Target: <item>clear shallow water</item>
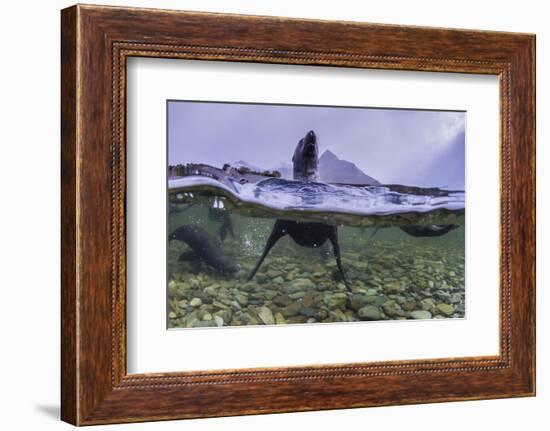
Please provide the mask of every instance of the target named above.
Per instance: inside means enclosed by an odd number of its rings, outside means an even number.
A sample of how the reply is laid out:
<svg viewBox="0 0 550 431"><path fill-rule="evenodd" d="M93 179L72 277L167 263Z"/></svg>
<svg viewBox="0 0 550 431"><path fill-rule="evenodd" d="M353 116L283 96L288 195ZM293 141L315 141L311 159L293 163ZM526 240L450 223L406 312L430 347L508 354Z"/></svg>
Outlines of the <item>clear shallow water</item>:
<svg viewBox="0 0 550 431"><path fill-rule="evenodd" d="M190 249L184 241L170 240L168 246L168 289L167 298L168 328L176 328L281 324L347 322L373 320L460 318L465 316L464 263L464 192L459 192L393 189L389 187L359 187L307 184L276 179L237 186L233 189L204 177L197 181L170 180L169 233L182 226L200 226L212 238L218 238L221 226L229 218L234 236L228 231L223 241L219 241L219 252L233 260L240 267L237 273L223 274L202 260L179 260L179 256ZM331 248L307 248L297 245L288 236L281 239L273 248L252 280L247 282L248 275L259 259L276 218L323 222L337 225L343 266L351 285L351 294L348 294L338 272ZM417 238L409 236L397 226L405 224L441 224L455 223L461 226L441 237Z"/></svg>
<svg viewBox="0 0 550 431"><path fill-rule="evenodd" d="M358 186L295 181L277 178L269 178L256 183L252 182L242 184L227 177L223 182L203 176L188 176L169 180L172 201L189 202L191 198L188 193L202 192L210 195L222 197L232 205L232 211L250 216L288 218L305 221L323 221L350 226L388 226L402 224L405 219L408 224L421 223L427 224L442 223L451 223L463 214L465 205L465 193L461 191L453 191L431 188L421 188L396 185L378 186Z"/></svg>

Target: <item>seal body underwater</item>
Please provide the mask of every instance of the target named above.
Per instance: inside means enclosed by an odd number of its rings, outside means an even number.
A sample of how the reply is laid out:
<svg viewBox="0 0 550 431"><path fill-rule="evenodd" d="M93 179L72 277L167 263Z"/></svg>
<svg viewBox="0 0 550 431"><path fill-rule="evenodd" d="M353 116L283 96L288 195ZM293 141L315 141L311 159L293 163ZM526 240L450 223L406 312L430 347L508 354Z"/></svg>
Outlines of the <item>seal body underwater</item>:
<svg viewBox="0 0 550 431"><path fill-rule="evenodd" d="M455 224L443 225L437 225L427 225L426 226L420 225L401 226L400 229L410 235L414 237L436 237L444 235L460 226Z"/></svg>
<svg viewBox="0 0 550 431"><path fill-rule="evenodd" d="M183 253L178 260L200 260L224 274L229 274L237 272L239 268L232 258L223 254L217 241L208 234L204 229L199 226L191 225L183 225L169 235L169 240L177 240L185 242L189 246L190 250Z"/></svg>
<svg viewBox="0 0 550 431"><path fill-rule="evenodd" d="M339 272L348 290L352 290L342 267L340 251L338 239L337 226L315 222L300 222L292 220L277 219L273 227L262 254L257 264L249 276L248 281L252 279L260 267L268 253L278 240L287 235L288 235L299 245L304 247L315 248L322 247L327 241L331 243ZM313 182L318 181L318 152L317 139L314 131L310 131L298 143L292 159L293 163L293 173L294 179L306 182Z"/></svg>

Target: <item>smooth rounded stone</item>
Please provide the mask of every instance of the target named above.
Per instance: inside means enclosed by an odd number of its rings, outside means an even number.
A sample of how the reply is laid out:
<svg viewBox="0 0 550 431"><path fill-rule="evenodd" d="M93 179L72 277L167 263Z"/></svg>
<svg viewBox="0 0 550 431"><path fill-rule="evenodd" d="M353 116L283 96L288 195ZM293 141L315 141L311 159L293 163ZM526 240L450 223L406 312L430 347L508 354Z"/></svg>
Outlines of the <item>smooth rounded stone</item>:
<svg viewBox="0 0 550 431"><path fill-rule="evenodd" d="M268 307L264 306L262 307L261 307L258 313L258 315L261 320L264 324L269 325L274 324L275 322L274 316L272 312Z"/></svg>
<svg viewBox="0 0 550 431"><path fill-rule="evenodd" d="M355 310L356 311L360 310L365 304L366 303L365 299L365 295L357 294L353 294L350 298L349 304L351 309Z"/></svg>
<svg viewBox="0 0 550 431"><path fill-rule="evenodd" d="M444 315L447 316L451 316L454 312L454 308L452 305L444 303L439 303L441 304L437 304L436 308Z"/></svg>
<svg viewBox="0 0 550 431"><path fill-rule="evenodd" d="M265 296L265 292L253 292L249 295L248 296L248 303L251 304L255 304L259 299L259 301L263 301Z"/></svg>
<svg viewBox="0 0 550 431"><path fill-rule="evenodd" d="M265 283L269 280L269 277L265 274L261 274L257 273L255 277L257 282L260 284L264 284Z"/></svg>
<svg viewBox="0 0 550 431"><path fill-rule="evenodd" d="M198 306L202 305L202 300L200 299L201 298L195 297L190 300L189 305L193 307L200 307Z"/></svg>
<svg viewBox="0 0 550 431"><path fill-rule="evenodd" d="M286 285L286 291L292 293L292 292L303 291L312 290L315 288L315 284L309 279L305 278L297 278L292 281L287 287Z"/></svg>
<svg viewBox="0 0 550 431"><path fill-rule="evenodd" d="M240 302L235 301L231 301L231 308L233 308L235 310L241 310L242 308L242 306L238 303Z"/></svg>
<svg viewBox="0 0 550 431"><path fill-rule="evenodd" d="M193 311L187 314L186 319L189 320L194 318L198 319L199 318L198 314L198 310L193 310Z"/></svg>
<svg viewBox="0 0 550 431"><path fill-rule="evenodd" d="M170 281L168 283L168 289L171 290L177 290L178 288L178 284L174 279L170 279Z"/></svg>
<svg viewBox="0 0 550 431"><path fill-rule="evenodd" d="M452 288L452 286L448 284L447 284L445 280L444 280L440 283L439 288L442 290L451 290Z"/></svg>
<svg viewBox="0 0 550 431"><path fill-rule="evenodd" d="M202 320L207 321L209 321L213 320L213 316L209 313L208 312L206 313L202 316Z"/></svg>
<svg viewBox="0 0 550 431"><path fill-rule="evenodd" d="M214 300L212 304L215 307L221 309L225 309L229 308L228 305L225 304L219 301Z"/></svg>
<svg viewBox="0 0 550 431"><path fill-rule="evenodd" d="M200 287L200 283L198 278L193 277L189 277L188 282L191 288L196 288Z"/></svg>
<svg viewBox="0 0 550 431"><path fill-rule="evenodd" d="M307 319L306 323L315 323L317 322L315 318L311 317Z"/></svg>
<svg viewBox="0 0 550 431"><path fill-rule="evenodd" d="M228 322L231 321L232 317L232 313L233 314L231 309L224 309L222 310L217 311L213 314L215 319L217 317L215 316L222 318L224 322Z"/></svg>
<svg viewBox="0 0 550 431"><path fill-rule="evenodd" d="M402 309L406 311L411 311L415 309L417 305L416 302L417 301L409 300L405 300L401 305Z"/></svg>
<svg viewBox="0 0 550 431"><path fill-rule="evenodd" d="M370 288L366 290L365 295L370 296L374 296L378 294L378 291L376 289Z"/></svg>
<svg viewBox="0 0 550 431"><path fill-rule="evenodd" d="M242 321L237 319L233 319L229 324L228 326L242 326L243 324L243 322Z"/></svg>
<svg viewBox="0 0 550 431"><path fill-rule="evenodd" d="M273 283L276 284L280 285L284 283L285 280L280 276L278 276L273 279Z"/></svg>
<svg viewBox="0 0 550 431"><path fill-rule="evenodd" d="M367 304L371 304L379 307L390 299L387 296L383 295L379 295L377 296L367 296L365 297L365 301Z"/></svg>
<svg viewBox="0 0 550 431"><path fill-rule="evenodd" d="M284 319L286 318L279 312L278 312L274 314L275 323L278 324L285 324L288 322Z"/></svg>
<svg viewBox="0 0 550 431"><path fill-rule="evenodd" d="M258 289L261 289L260 285L254 280L252 280L240 285L240 290L242 290L250 292L254 291ZM232 288L232 286L227 286L230 288Z"/></svg>
<svg viewBox="0 0 550 431"><path fill-rule="evenodd" d="M450 275L448 276L455 277L456 275L457 274L453 271L450 271L448 274Z"/></svg>
<svg viewBox="0 0 550 431"><path fill-rule="evenodd" d="M235 298L236 298L237 302L242 306L246 306L248 302L248 295L243 293L238 293L240 294L237 294Z"/></svg>
<svg viewBox="0 0 550 431"><path fill-rule="evenodd" d="M289 324L306 323L307 319L305 316L301 315L297 315L287 319L287 323Z"/></svg>
<svg viewBox="0 0 550 431"><path fill-rule="evenodd" d="M429 298L425 298L420 301L420 306L422 309L423 310L428 311L432 310L435 305L435 303L433 299Z"/></svg>
<svg viewBox="0 0 550 431"><path fill-rule="evenodd" d="M361 279L362 279L366 278L364 277L360 277L362 278L360 279L354 280L352 288L354 287L359 290L360 290L364 293L365 293L367 288L365 284Z"/></svg>
<svg viewBox="0 0 550 431"><path fill-rule="evenodd" d="M331 310L329 313L328 320L332 322L340 322L345 321L346 317L342 310L338 309L334 310Z"/></svg>
<svg viewBox="0 0 550 431"><path fill-rule="evenodd" d="M325 271L325 270L321 264L317 263L311 268L311 272L315 274L316 273L324 273Z"/></svg>
<svg viewBox="0 0 550 431"><path fill-rule="evenodd" d="M210 296L215 296L217 293L217 288L213 285L212 285L204 288L203 291L204 294Z"/></svg>
<svg viewBox="0 0 550 431"><path fill-rule="evenodd" d="M289 318L298 315L300 311L301 305L301 304L297 302L293 302L281 309L281 312L285 318Z"/></svg>
<svg viewBox="0 0 550 431"><path fill-rule="evenodd" d="M253 316L248 313L247 313L243 316L248 325L258 325L259 323L255 316Z"/></svg>
<svg viewBox="0 0 550 431"><path fill-rule="evenodd" d="M371 282L375 284L380 285L382 284L382 281L380 277L376 275L372 275L370 279ZM371 268L375 270L376 266L372 265L374 266ZM381 272L378 270L376 270L376 272ZM377 266L378 268L380 267L378 266Z"/></svg>
<svg viewBox="0 0 550 431"><path fill-rule="evenodd" d="M318 321L321 321L327 318L328 316L328 312L325 310L317 310L315 316Z"/></svg>
<svg viewBox="0 0 550 431"><path fill-rule="evenodd" d="M302 305L306 307L314 307L316 304L316 295L315 295L312 293L308 292L307 294L306 292L302 300Z"/></svg>
<svg viewBox="0 0 550 431"><path fill-rule="evenodd" d="M266 274L268 278L273 279L277 277L282 275L282 272L278 270L272 269L268 269L267 273Z"/></svg>
<svg viewBox="0 0 550 431"><path fill-rule="evenodd" d="M449 302L451 297L450 293L446 292L442 290L436 290L438 291L434 292L433 296L437 299L448 302L448 300Z"/></svg>
<svg viewBox="0 0 550 431"><path fill-rule="evenodd" d="M413 319L421 320L430 319L432 318L432 314L428 311L424 310L415 310L410 312L410 317Z"/></svg>
<svg viewBox="0 0 550 431"><path fill-rule="evenodd" d="M347 299L347 295L342 292L338 292L333 294L327 293L325 296L324 301L325 303L331 310L336 309L344 308L346 304Z"/></svg>
<svg viewBox="0 0 550 431"><path fill-rule="evenodd" d="M227 306L232 306L232 304L234 301L232 297L228 297L227 295L218 295L217 300L223 304Z"/></svg>
<svg viewBox="0 0 550 431"><path fill-rule="evenodd" d="M174 312L172 311L168 313L168 317L171 319L173 319L177 318L177 314Z"/></svg>
<svg viewBox="0 0 550 431"><path fill-rule="evenodd" d="M221 316L217 315L214 316L214 321L217 326L220 327L224 325L224 320Z"/></svg>
<svg viewBox="0 0 550 431"><path fill-rule="evenodd" d="M264 293L264 297L269 300L271 300L277 296L278 294L278 292L274 290L266 290Z"/></svg>
<svg viewBox="0 0 550 431"><path fill-rule="evenodd" d="M428 286L431 290L432 289L435 287L434 281L433 283L433 280L428 280Z"/></svg>
<svg viewBox="0 0 550 431"><path fill-rule="evenodd" d="M186 308L188 304L188 301L184 299L179 301L178 302L178 306L181 308Z"/></svg>
<svg viewBox="0 0 550 431"><path fill-rule="evenodd" d="M361 308L358 310L358 314L361 320L378 320L381 318L380 311L378 307L373 305L365 305L365 306Z"/></svg>
<svg viewBox="0 0 550 431"><path fill-rule="evenodd" d="M337 284L337 289L340 290L344 291L347 290L347 289L344 283L343 284L342 282Z"/></svg>
<svg viewBox="0 0 550 431"><path fill-rule="evenodd" d="M294 300L299 299L304 297L306 293L302 291L298 291L298 292L289 293L288 296L290 298Z"/></svg>
<svg viewBox="0 0 550 431"><path fill-rule="evenodd" d="M452 304L457 304L462 302L463 301L463 297L462 294L458 293L452 293L449 302Z"/></svg>
<svg viewBox="0 0 550 431"><path fill-rule="evenodd" d="M293 301L286 295L278 295L272 299L272 302L276 305L281 307L285 307L292 303Z"/></svg>
<svg viewBox="0 0 550 431"><path fill-rule="evenodd" d="M196 327L199 325L200 321L197 317L186 318L186 326L189 327Z"/></svg>
<svg viewBox="0 0 550 431"><path fill-rule="evenodd" d="M199 296L196 296L203 301L201 302L204 304L212 304L213 302L213 298L209 296L203 294Z"/></svg>
<svg viewBox="0 0 550 431"><path fill-rule="evenodd" d="M349 322L355 321L359 321L360 319L358 318L356 313L352 310L347 309L344 313L346 316L347 321L351 321Z"/></svg>
<svg viewBox="0 0 550 431"><path fill-rule="evenodd" d="M303 315L309 318L313 317L316 315L316 311L314 308L308 307L301 307L299 311L299 314Z"/></svg>
<svg viewBox="0 0 550 431"><path fill-rule="evenodd" d="M388 315L394 317L404 316L405 314L401 307L397 304L395 300L389 300L382 304L382 307L386 315Z"/></svg>
<svg viewBox="0 0 550 431"><path fill-rule="evenodd" d="M399 293L403 292L404 288L399 281L390 281L384 285L384 291L387 293Z"/></svg>

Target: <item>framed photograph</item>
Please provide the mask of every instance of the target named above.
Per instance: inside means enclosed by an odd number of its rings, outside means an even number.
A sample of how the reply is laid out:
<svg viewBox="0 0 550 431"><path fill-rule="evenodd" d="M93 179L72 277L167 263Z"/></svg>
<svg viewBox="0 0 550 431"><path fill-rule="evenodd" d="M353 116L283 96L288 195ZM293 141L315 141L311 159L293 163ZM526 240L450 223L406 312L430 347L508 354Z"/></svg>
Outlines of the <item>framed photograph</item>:
<svg viewBox="0 0 550 431"><path fill-rule="evenodd" d="M62 420L81 425L527 396L535 395L535 35L126 8L77 5L62 11Z"/></svg>

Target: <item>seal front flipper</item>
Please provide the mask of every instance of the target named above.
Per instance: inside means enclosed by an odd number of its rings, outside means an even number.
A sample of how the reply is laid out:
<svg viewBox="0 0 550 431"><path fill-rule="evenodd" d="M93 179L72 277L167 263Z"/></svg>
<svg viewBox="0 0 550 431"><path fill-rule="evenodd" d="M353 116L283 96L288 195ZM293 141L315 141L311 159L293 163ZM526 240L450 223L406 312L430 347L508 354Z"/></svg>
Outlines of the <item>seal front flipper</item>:
<svg viewBox="0 0 550 431"><path fill-rule="evenodd" d="M227 236L228 232L230 234L233 239L235 239L235 235L232 222L228 214L227 216L227 213L222 224L218 230L217 235L221 243L222 242L223 242Z"/></svg>
<svg viewBox="0 0 550 431"><path fill-rule="evenodd" d="M334 256L341 276L343 280L348 292L351 293L351 286L346 277L342 267L341 260L340 250L339 245L337 231L336 227L328 233L328 238L332 245L333 249Z"/></svg>
<svg viewBox="0 0 550 431"><path fill-rule="evenodd" d="M264 250L260 259L255 267L247 279L249 282L254 276L260 267L265 258L271 249L276 243L279 239L286 235L286 232L280 220L277 220L275 223L271 233L265 245Z"/></svg>

